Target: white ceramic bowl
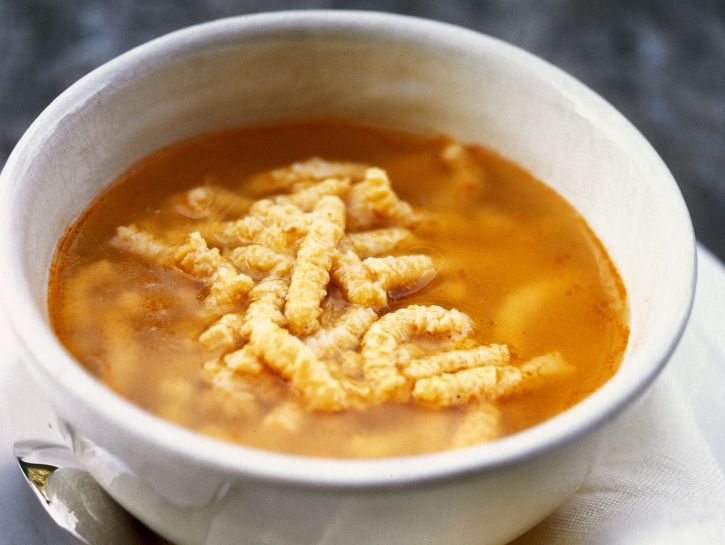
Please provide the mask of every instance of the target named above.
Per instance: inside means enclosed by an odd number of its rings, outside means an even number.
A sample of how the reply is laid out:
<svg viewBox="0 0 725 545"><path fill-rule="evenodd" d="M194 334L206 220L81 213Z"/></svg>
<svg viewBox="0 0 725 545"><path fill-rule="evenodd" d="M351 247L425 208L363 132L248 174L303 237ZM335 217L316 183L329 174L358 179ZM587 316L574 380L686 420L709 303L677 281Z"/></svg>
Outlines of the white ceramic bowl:
<svg viewBox="0 0 725 545"><path fill-rule="evenodd" d="M182 30L139 47L92 72L56 99L27 131L7 162L0 183L0 290L27 365L56 410L83 464L121 504L159 533L181 544L496 544L508 541L550 513L576 490L612 432L611 420L643 393L667 361L682 332L693 297L695 250L691 223L676 184L664 164L638 131L607 103L568 75L527 53L490 37L452 26L411 18L372 13L310 11L266 14L222 20ZM52 254L65 228L107 184L138 159L166 144L221 127L308 116L343 116L404 129L440 132L496 149L554 187L582 213L609 251L625 282L631 307L631 338L621 370L604 387L570 410L534 428L487 445L432 455L372 461L337 461L287 456L223 443L160 420L114 394L80 367L57 341L49 327L46 312L46 285Z"/></svg>

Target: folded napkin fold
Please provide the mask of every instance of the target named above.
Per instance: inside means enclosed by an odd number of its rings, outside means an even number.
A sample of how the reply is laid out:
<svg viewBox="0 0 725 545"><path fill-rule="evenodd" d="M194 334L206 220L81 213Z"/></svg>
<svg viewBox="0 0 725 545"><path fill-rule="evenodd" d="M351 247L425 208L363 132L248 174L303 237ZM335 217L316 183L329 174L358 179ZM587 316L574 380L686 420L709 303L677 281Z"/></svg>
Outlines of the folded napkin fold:
<svg viewBox="0 0 725 545"><path fill-rule="evenodd" d="M699 247L698 289L691 319L685 334L669 365L641 404L632 411L620 426L597 467L593 470L580 490L559 510L510 545L680 545L684 544L719 545L725 542L725 374L725 267L705 249Z"/></svg>

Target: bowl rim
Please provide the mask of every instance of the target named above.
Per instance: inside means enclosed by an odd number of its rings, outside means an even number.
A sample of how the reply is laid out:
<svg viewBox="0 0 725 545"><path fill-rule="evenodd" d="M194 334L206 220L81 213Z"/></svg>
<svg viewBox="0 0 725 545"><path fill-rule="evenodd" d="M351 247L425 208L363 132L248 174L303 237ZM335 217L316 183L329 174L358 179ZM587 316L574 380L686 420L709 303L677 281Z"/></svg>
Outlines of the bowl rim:
<svg viewBox="0 0 725 545"><path fill-rule="evenodd" d="M117 57L77 81L50 104L31 125L12 152L0 176L0 290L0 295L25 363L44 376L74 402L90 406L98 416L125 432L130 439L194 461L198 465L237 476L305 487L350 488L396 487L454 478L516 464L553 451L600 427L621 412L646 390L665 365L680 340L692 307L696 276L696 251L692 225L680 191L666 166L640 132L613 107L586 86L549 63L513 45L478 32L442 22L381 12L336 10L301 10L263 13L226 18L191 26L149 41ZM670 286L677 292L678 305L656 342L645 350L636 369L626 381L609 380L605 385L570 409L531 428L493 442L458 450L393 458L357 460L304 457L261 450L213 439L172 423L143 410L102 384L73 359L54 335L43 312L27 301L34 301L30 285L24 276L20 258L23 251L14 233L10 189L25 160L37 154L57 122L117 78L132 74L138 63L152 64L231 40L272 32L342 28L360 33L377 33L400 39L425 39L457 48L480 48L489 50L541 74L564 89L580 103L593 103L606 109L620 129L630 133L659 168L663 191L669 191L673 221L689 232L681 263L681 285Z"/></svg>

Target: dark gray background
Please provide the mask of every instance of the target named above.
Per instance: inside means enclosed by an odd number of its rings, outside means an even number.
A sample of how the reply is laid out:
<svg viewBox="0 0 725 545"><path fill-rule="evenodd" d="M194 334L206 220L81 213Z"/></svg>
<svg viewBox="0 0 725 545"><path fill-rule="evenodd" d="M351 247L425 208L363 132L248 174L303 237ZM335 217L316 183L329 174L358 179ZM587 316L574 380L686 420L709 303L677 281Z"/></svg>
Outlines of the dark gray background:
<svg viewBox="0 0 725 545"><path fill-rule="evenodd" d="M129 48L180 27L225 16L262 11L297 8L330 8L371 9L416 15L469 27L512 42L546 59L582 80L621 110L651 141L677 178L692 216L698 239L725 260L725 44L725 0L700 1L674 0L613 1L567 0L404 1L400 0L356 1L352 0L261 1L208 0L204 2L160 0L48 0L42 1L0 0L0 165L28 125L53 98L82 75Z"/></svg>

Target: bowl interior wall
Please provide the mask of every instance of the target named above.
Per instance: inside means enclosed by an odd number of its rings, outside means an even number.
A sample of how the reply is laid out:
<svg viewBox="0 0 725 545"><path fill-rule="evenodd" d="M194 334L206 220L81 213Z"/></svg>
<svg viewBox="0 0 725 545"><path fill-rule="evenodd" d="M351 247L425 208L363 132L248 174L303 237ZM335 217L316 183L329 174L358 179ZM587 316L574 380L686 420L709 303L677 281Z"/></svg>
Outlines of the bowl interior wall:
<svg viewBox="0 0 725 545"><path fill-rule="evenodd" d="M674 305L683 305L682 289L670 290L688 257L677 254L673 249L687 247L689 234L679 216L671 218L672 200L679 197L673 184L660 183L670 177L660 160L637 133L625 130L628 123L603 102L566 75L552 78L549 66L522 61L521 53L496 42L471 35L469 45L444 33L434 36L419 32L402 33L393 39L386 28L352 27L311 33L282 27L271 33L251 32L239 37L204 38L203 43L193 36L181 44L159 46L139 62L123 62L101 70L79 84L82 90L44 130L42 152L24 159L20 170L26 181L11 188L14 208L23 211L14 216L25 273L30 281L36 303L44 313L47 272L55 245L66 227L102 188L136 161L160 147L206 131L264 121L339 116L409 130L443 132L463 140L488 146L518 163L555 188L581 212L607 248L625 280L630 300L632 337L628 352L631 360L664 340L656 337Z"/></svg>

